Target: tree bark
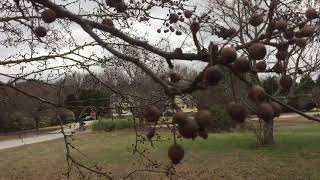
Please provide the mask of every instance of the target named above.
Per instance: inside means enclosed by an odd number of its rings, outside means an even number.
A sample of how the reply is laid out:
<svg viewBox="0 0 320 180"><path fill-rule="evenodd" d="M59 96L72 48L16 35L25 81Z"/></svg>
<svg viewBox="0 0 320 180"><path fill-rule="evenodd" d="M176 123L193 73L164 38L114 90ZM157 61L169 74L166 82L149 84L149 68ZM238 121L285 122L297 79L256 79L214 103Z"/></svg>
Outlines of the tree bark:
<svg viewBox="0 0 320 180"><path fill-rule="evenodd" d="M264 123L264 129L263 133L264 131L263 142L262 141L263 145L270 145L274 144L273 128L274 124L274 119L272 119Z"/></svg>

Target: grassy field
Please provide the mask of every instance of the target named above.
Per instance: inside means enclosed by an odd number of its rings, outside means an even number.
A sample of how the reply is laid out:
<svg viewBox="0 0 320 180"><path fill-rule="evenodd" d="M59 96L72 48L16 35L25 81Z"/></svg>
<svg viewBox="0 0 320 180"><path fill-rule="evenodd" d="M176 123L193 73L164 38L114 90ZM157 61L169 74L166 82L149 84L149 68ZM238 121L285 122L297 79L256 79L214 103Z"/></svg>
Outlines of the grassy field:
<svg viewBox="0 0 320 180"><path fill-rule="evenodd" d="M177 173L189 179L280 179L286 180L299 179L320 179L320 125L302 125L286 127L278 127L275 132L276 144L268 148L257 148L255 145L255 137L253 133L249 132L241 132L214 134L210 134L207 140L198 139L194 140L179 140L179 144L182 144L185 148L186 153L183 162L176 167ZM60 139L26 146L3 150L0 150L0 180L13 179L66 179L63 174L66 170L66 163L64 153L64 142ZM133 155L128 150L134 141L134 133L128 130L124 130L107 133L101 132L95 132L76 136L72 142L76 146L88 156L82 156L74 150L72 151L75 157L79 158L84 163L88 165L99 164L99 166L114 172L114 176L118 178L135 169L141 168L141 162L139 156ZM165 164L169 163L167 156L167 149L172 142L172 140L161 142L155 143L155 148L150 150L149 156L158 161ZM140 173L132 177L132 179L167 179L159 174L147 174ZM168 137L169 132L161 132L164 140ZM74 176L73 179L79 179L79 177ZM91 177L87 179L100 179Z"/></svg>

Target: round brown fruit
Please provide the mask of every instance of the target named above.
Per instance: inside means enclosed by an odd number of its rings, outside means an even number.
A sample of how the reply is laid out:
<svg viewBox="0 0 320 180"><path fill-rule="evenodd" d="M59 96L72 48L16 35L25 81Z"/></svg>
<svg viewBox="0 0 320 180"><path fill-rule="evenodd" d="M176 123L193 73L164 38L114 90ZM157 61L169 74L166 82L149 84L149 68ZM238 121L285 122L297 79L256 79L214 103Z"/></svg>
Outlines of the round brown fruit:
<svg viewBox="0 0 320 180"><path fill-rule="evenodd" d="M239 123L243 123L245 120L248 114L248 112L246 108L241 104L234 102L232 102L228 104L226 109L227 111L227 112L232 119L233 120Z"/></svg>
<svg viewBox="0 0 320 180"><path fill-rule="evenodd" d="M184 53L183 52L181 48L176 48L174 52L174 54L180 55Z"/></svg>
<svg viewBox="0 0 320 180"><path fill-rule="evenodd" d="M291 30L284 32L284 34L283 35L285 39L290 39L294 37L295 33L293 30Z"/></svg>
<svg viewBox="0 0 320 180"><path fill-rule="evenodd" d="M249 48L248 50L249 54L250 57L256 60L261 60L266 56L267 52L267 50L264 44L260 43L253 43Z"/></svg>
<svg viewBox="0 0 320 180"><path fill-rule="evenodd" d="M279 60L285 60L288 55L288 52L287 51L279 50L278 50L276 54L276 58Z"/></svg>
<svg viewBox="0 0 320 180"><path fill-rule="evenodd" d="M263 103L259 105L257 109L257 115L259 118L264 120L265 121L269 121L273 119L274 117L274 110L272 106L268 103Z"/></svg>
<svg viewBox="0 0 320 180"><path fill-rule="evenodd" d="M220 66L215 65L213 66L211 66L205 70L204 77L205 82L209 85L213 86L217 84L223 77L223 75L219 67Z"/></svg>
<svg viewBox="0 0 320 180"><path fill-rule="evenodd" d="M282 41L277 44L277 48L278 50L287 51L289 47L289 45L288 41Z"/></svg>
<svg viewBox="0 0 320 180"><path fill-rule="evenodd" d="M233 65L234 69L238 72L241 73L245 73L250 71L250 61L244 56L240 56L242 57L237 58Z"/></svg>
<svg viewBox="0 0 320 180"><path fill-rule="evenodd" d="M282 107L279 103L275 102L270 102L270 104L273 108L274 112L274 117L279 117L281 113L282 109Z"/></svg>
<svg viewBox="0 0 320 180"><path fill-rule="evenodd" d="M285 89L289 89L292 85L293 84L293 80L290 75L285 75L281 76L281 77L279 81L281 87Z"/></svg>
<svg viewBox="0 0 320 180"><path fill-rule="evenodd" d="M314 19L318 17L317 11L316 10L312 8L309 8L307 9L305 14L306 14L307 19L311 20Z"/></svg>
<svg viewBox="0 0 320 180"><path fill-rule="evenodd" d="M118 13L124 13L128 8L126 4L124 4L126 3L122 1L119 3L115 4L115 7Z"/></svg>
<svg viewBox="0 0 320 180"><path fill-rule="evenodd" d="M171 160L173 164L178 164L183 159L184 155L184 149L181 145L177 144L173 144L175 145L170 146L168 152L168 156L170 160Z"/></svg>
<svg viewBox="0 0 320 180"><path fill-rule="evenodd" d="M187 18L191 18L191 17L193 13L193 12L189 10L185 10L184 13L185 17Z"/></svg>
<svg viewBox="0 0 320 180"><path fill-rule="evenodd" d="M175 13L171 13L169 17L169 19L171 23L175 23L178 22L179 18L179 15Z"/></svg>
<svg viewBox="0 0 320 180"><path fill-rule="evenodd" d="M208 137L208 133L207 129L203 128L200 128L198 133L200 134L198 135L204 139L207 139Z"/></svg>
<svg viewBox="0 0 320 180"><path fill-rule="evenodd" d="M199 127L196 121L193 119L189 117L188 117L183 124L179 125L181 124L178 125L178 130L181 136L188 139L190 138L195 139L193 138L197 137Z"/></svg>
<svg viewBox="0 0 320 180"><path fill-rule="evenodd" d="M307 42L307 39L305 38L297 38L295 41L296 45L302 48L306 46Z"/></svg>
<svg viewBox="0 0 320 180"><path fill-rule="evenodd" d="M171 81L175 83L179 82L182 78L180 74L172 72L171 74L170 72L170 77Z"/></svg>
<svg viewBox="0 0 320 180"><path fill-rule="evenodd" d="M263 16L259 14L254 14L250 17L249 21L249 25L250 24L255 27L256 27L263 23Z"/></svg>
<svg viewBox="0 0 320 180"><path fill-rule="evenodd" d="M300 30L300 32L302 37L311 37L314 33L314 28L312 26L306 25Z"/></svg>
<svg viewBox="0 0 320 180"><path fill-rule="evenodd" d="M221 28L220 31L220 35L223 39L230 38L234 36L236 34L237 30L233 28L228 29L224 28Z"/></svg>
<svg viewBox="0 0 320 180"><path fill-rule="evenodd" d="M146 137L150 140L155 136L155 128L154 128L150 129L151 130L147 133Z"/></svg>
<svg viewBox="0 0 320 180"><path fill-rule="evenodd" d="M284 31L282 32L286 31L287 27L288 24L286 20L282 19L281 19L277 21L276 24L276 29L280 30L278 31Z"/></svg>
<svg viewBox="0 0 320 180"><path fill-rule="evenodd" d="M192 32L192 33L196 33L200 30L200 26L199 22L194 21L194 22L191 23L190 28Z"/></svg>
<svg viewBox="0 0 320 180"><path fill-rule="evenodd" d="M44 22L47 23L51 23L55 21L56 19L56 14L53 10L49 9L44 10L41 14L41 17Z"/></svg>
<svg viewBox="0 0 320 180"><path fill-rule="evenodd" d="M198 127L204 128L208 126L210 124L211 114L208 110L199 110L195 115L195 119L197 123L200 126Z"/></svg>
<svg viewBox="0 0 320 180"><path fill-rule="evenodd" d="M264 88L260 87L262 86L256 85L254 85L249 89L248 94L248 98L253 101L256 102L260 102L264 100L265 98L265 92Z"/></svg>
<svg viewBox="0 0 320 180"><path fill-rule="evenodd" d="M147 107L144 113L144 116L147 122L157 122L161 116L161 113L159 109L155 106L151 106Z"/></svg>
<svg viewBox="0 0 320 180"><path fill-rule="evenodd" d="M267 66L265 61L261 61L257 62L255 66L257 70L257 71L261 72L265 71L265 70Z"/></svg>
<svg viewBox="0 0 320 180"><path fill-rule="evenodd" d="M47 31L45 27L41 26L39 26L34 30L34 34L35 32L36 36L41 37L45 37L47 35Z"/></svg>
<svg viewBox="0 0 320 180"><path fill-rule="evenodd" d="M185 124L187 117L186 113L181 111L177 112L173 115L173 122L174 124L183 125Z"/></svg>
<svg viewBox="0 0 320 180"><path fill-rule="evenodd" d="M114 25L114 24L111 18L106 18L102 20L102 24L107 25L105 26L113 27Z"/></svg>
<svg viewBox="0 0 320 180"><path fill-rule="evenodd" d="M232 63L237 57L237 52L235 48L231 47L226 47L224 48L223 48L221 52L221 56L222 60L226 63Z"/></svg>

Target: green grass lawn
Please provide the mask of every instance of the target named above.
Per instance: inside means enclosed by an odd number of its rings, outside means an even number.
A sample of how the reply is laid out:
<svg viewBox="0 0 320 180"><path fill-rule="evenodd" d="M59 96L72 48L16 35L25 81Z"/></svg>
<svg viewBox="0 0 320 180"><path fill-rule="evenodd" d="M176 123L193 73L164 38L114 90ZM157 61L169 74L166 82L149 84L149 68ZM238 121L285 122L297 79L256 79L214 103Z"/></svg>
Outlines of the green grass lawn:
<svg viewBox="0 0 320 180"><path fill-rule="evenodd" d="M277 128L275 133L276 145L266 148L257 148L255 145L255 137L253 133L249 132L238 132L232 133L210 134L207 140L198 139L194 140L179 140L179 143L185 147L186 154L181 164L176 167L177 173L192 179L280 179L286 180L299 179L320 179L320 125L299 125L301 126L283 127ZM66 171L66 165L64 153L64 144L62 139L4 150L0 150L0 179L66 179L62 174ZM114 172L114 176L123 175L135 169L141 168L141 162L139 156L131 154L128 149L134 141L134 133L128 130L124 130L107 133L101 132L96 132L74 136L73 144L77 147L88 156L82 156L73 149L74 156L78 158L87 165L92 165L97 163L104 168ZM165 164L169 163L167 156L167 148L171 145L172 140L156 143L154 149L151 148L149 156L158 161ZM166 179L165 176L157 174L140 174L133 175L133 179ZM162 131L161 133L164 140L170 137L168 132ZM79 179L79 177L74 176L73 179ZM94 179L92 174L89 179Z"/></svg>

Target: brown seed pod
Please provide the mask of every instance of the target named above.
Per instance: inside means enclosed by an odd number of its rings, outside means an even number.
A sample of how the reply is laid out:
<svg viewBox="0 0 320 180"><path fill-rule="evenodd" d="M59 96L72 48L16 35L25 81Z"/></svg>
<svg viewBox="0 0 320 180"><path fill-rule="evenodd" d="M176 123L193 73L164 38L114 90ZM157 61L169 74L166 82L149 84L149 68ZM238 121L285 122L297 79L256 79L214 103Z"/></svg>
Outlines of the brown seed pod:
<svg viewBox="0 0 320 180"><path fill-rule="evenodd" d="M194 22L191 23L190 28L192 32L192 33L196 33L200 30L200 26L199 22L194 21Z"/></svg>
<svg viewBox="0 0 320 180"><path fill-rule="evenodd" d="M181 136L185 138L190 138L195 139L193 138L197 137L198 133L199 126L198 126L197 122L193 119L189 117L188 117L182 125L178 124L178 130Z"/></svg>
<svg viewBox="0 0 320 180"><path fill-rule="evenodd" d="M219 34L223 39L231 38L232 37L236 34L237 30L233 28L228 29L224 28L221 28Z"/></svg>
<svg viewBox="0 0 320 180"><path fill-rule="evenodd" d="M317 11L316 10L312 8L308 8L305 13L305 14L307 18L307 19L311 20L317 18L318 16Z"/></svg>
<svg viewBox="0 0 320 180"><path fill-rule="evenodd" d="M226 109L228 114L231 118L233 120L239 123L243 123L245 120L248 114L248 112L246 108L241 104L234 102L232 102L228 104Z"/></svg>
<svg viewBox="0 0 320 180"><path fill-rule="evenodd" d="M254 14L250 17L249 21L249 25L250 24L255 27L256 27L263 23L263 16L259 14Z"/></svg>
<svg viewBox="0 0 320 180"><path fill-rule="evenodd" d="M191 18L193 13L193 12L189 10L185 10L184 13L185 17L187 18Z"/></svg>
<svg viewBox="0 0 320 180"><path fill-rule="evenodd" d="M181 55L183 54L183 52L181 48L176 48L174 52L174 54Z"/></svg>
<svg viewBox="0 0 320 180"><path fill-rule="evenodd" d="M41 26L39 26L34 30L34 34L35 32L36 36L41 37L45 37L47 35L47 31L45 27Z"/></svg>
<svg viewBox="0 0 320 180"><path fill-rule="evenodd" d="M284 38L287 39L292 39L294 37L295 33L293 30L287 30L287 31L283 33Z"/></svg>
<svg viewBox="0 0 320 180"><path fill-rule="evenodd" d="M153 129L150 129L146 136L150 141L155 135L155 128L151 128Z"/></svg>
<svg viewBox="0 0 320 180"><path fill-rule="evenodd" d="M279 60L285 60L288 55L288 52L287 51L279 50L278 50L276 54L276 58Z"/></svg>
<svg viewBox="0 0 320 180"><path fill-rule="evenodd" d="M199 110L195 115L195 119L196 121L199 126L199 127L204 128L208 126L209 126L209 125L211 121L211 113L207 110Z"/></svg>
<svg viewBox="0 0 320 180"><path fill-rule="evenodd" d="M288 24L286 20L282 19L281 19L277 21L276 24L275 28L279 30L280 31L284 31L282 32L286 31L287 27Z"/></svg>
<svg viewBox="0 0 320 180"><path fill-rule="evenodd" d="M44 10L41 14L41 17L44 22L47 23L51 23L55 21L56 19L56 14L53 10L49 9Z"/></svg>
<svg viewBox="0 0 320 180"><path fill-rule="evenodd" d="M281 113L282 109L282 107L279 103L275 102L270 102L270 104L272 107L274 111L274 117L279 117Z"/></svg>
<svg viewBox="0 0 320 180"><path fill-rule="evenodd" d="M285 75L281 76L281 77L279 81L280 86L285 89L289 89L292 85L293 84L293 80L291 76L289 75Z"/></svg>
<svg viewBox="0 0 320 180"><path fill-rule="evenodd" d="M298 68L297 71L298 74L303 74L303 73L302 69Z"/></svg>
<svg viewBox="0 0 320 180"><path fill-rule="evenodd" d="M175 145L170 146L168 150L168 156L170 160L171 160L173 164L178 164L183 159L184 155L184 149L181 145L177 144L173 144Z"/></svg>
<svg viewBox="0 0 320 180"><path fill-rule="evenodd" d="M265 71L265 70L267 66L267 65L265 61L260 61L258 62L257 62L255 66L257 70L257 71L261 72Z"/></svg>
<svg viewBox="0 0 320 180"><path fill-rule="evenodd" d="M307 39L305 38L299 38L295 39L295 41L296 45L302 48L306 46L307 43Z"/></svg>
<svg viewBox="0 0 320 180"><path fill-rule="evenodd" d="M268 103L263 103L259 105L257 109L257 115L259 118L264 120L265 121L269 121L273 119L274 117L274 110L272 106Z"/></svg>
<svg viewBox="0 0 320 180"><path fill-rule="evenodd" d="M273 68L272 68L275 73L280 74L284 71L284 68L280 62L277 62L274 66Z"/></svg>
<svg viewBox="0 0 320 180"><path fill-rule="evenodd" d="M278 43L277 48L278 50L287 51L289 47L289 45L288 41L282 41Z"/></svg>
<svg viewBox="0 0 320 180"><path fill-rule="evenodd" d="M227 63L231 63L231 62L235 61L235 60L237 57L237 52L235 48L231 47L226 47L222 49L221 53L221 57L223 61L223 62Z"/></svg>
<svg viewBox="0 0 320 180"><path fill-rule="evenodd" d="M264 100L265 98L265 91L263 87L262 89L262 87L258 85L255 85L251 87L248 91L248 98L254 102L260 102Z"/></svg>
<svg viewBox="0 0 320 180"><path fill-rule="evenodd" d="M102 24L107 25L105 26L113 27L114 25L114 24L111 18L106 18L102 20Z"/></svg>
<svg viewBox="0 0 320 180"><path fill-rule="evenodd" d="M161 113L159 109L155 106L150 106L146 108L144 114L144 116L147 122L157 122L161 116Z"/></svg>
<svg viewBox="0 0 320 180"><path fill-rule="evenodd" d="M200 128L198 133L200 134L198 135L204 139L207 139L208 137L208 132L206 128Z"/></svg>
<svg viewBox="0 0 320 180"><path fill-rule="evenodd" d="M183 125L185 124L187 118L187 114L185 112L179 111L180 112L176 112L173 116L173 120L172 121L174 124Z"/></svg>
<svg viewBox="0 0 320 180"><path fill-rule="evenodd" d="M260 43L254 43L249 47L248 52L249 52L249 56L253 59L257 60L261 60L266 56L267 52L267 50L264 44Z"/></svg>
<svg viewBox="0 0 320 180"><path fill-rule="evenodd" d="M180 74L173 72L171 74L170 72L170 77L171 81L175 83L179 82L182 78Z"/></svg>
<svg viewBox="0 0 320 180"><path fill-rule="evenodd" d="M222 71L220 70L219 66L216 65L208 67L205 71L203 77L205 82L209 85L213 86L217 84L223 77Z"/></svg>
<svg viewBox="0 0 320 180"><path fill-rule="evenodd" d="M179 19L179 15L175 13L171 13L169 17L170 23L177 23Z"/></svg>
<svg viewBox="0 0 320 180"><path fill-rule="evenodd" d="M300 32L302 37L311 37L314 33L314 28L312 26L306 25L300 30Z"/></svg>
<svg viewBox="0 0 320 180"><path fill-rule="evenodd" d="M238 58L237 58L233 65L233 67L235 70L236 71L240 73L245 73L250 71L250 62L247 57L243 56L242 56Z"/></svg>
<svg viewBox="0 0 320 180"><path fill-rule="evenodd" d="M126 4L124 4L126 3L122 1L119 3L115 4L115 7L118 13L124 13L128 8Z"/></svg>

